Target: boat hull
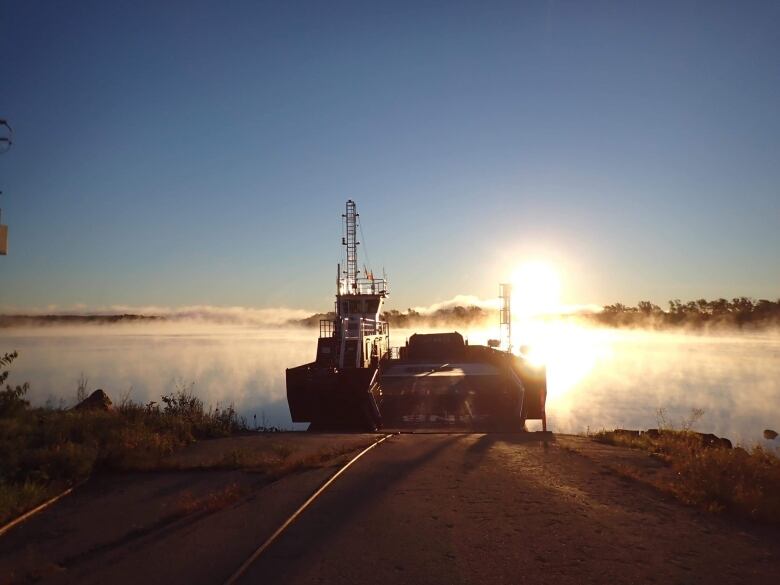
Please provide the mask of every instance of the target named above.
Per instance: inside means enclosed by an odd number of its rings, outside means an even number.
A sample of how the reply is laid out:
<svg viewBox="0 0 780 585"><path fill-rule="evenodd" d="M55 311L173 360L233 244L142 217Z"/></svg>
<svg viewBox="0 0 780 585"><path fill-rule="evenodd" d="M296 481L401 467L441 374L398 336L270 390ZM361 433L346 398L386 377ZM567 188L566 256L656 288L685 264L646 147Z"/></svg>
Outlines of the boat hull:
<svg viewBox="0 0 780 585"><path fill-rule="evenodd" d="M523 430L527 419L540 419L545 430L546 374L544 367L536 367L522 357L488 347L467 345L459 333L413 335L396 360L387 354L376 367L336 369L324 359L287 370L287 394L292 420L297 423L310 422L310 430L375 430L379 428L430 427L456 427L480 430Z"/></svg>
<svg viewBox="0 0 780 585"><path fill-rule="evenodd" d="M310 422L309 430L375 430L381 426L381 419L374 397L370 391L370 385L376 373L376 368L337 369L320 366L315 362L286 370L287 395L292 421L296 423Z"/></svg>
<svg viewBox="0 0 780 585"><path fill-rule="evenodd" d="M380 376L381 392L378 401L384 425L394 428L419 427L448 427L493 430L521 430L524 422L522 411L524 388L512 378L510 372L488 363L434 363L400 362L388 364Z"/></svg>

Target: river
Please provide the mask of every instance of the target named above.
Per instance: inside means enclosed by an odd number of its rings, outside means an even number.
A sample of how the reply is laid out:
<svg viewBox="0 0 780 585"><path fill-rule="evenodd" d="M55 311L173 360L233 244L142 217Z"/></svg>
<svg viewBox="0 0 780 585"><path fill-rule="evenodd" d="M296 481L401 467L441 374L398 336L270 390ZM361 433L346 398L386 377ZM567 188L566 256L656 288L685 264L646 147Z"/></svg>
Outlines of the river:
<svg viewBox="0 0 780 585"><path fill-rule="evenodd" d="M531 356L548 364L548 425L557 432L585 432L608 428L646 428L666 424L683 427L695 409L703 410L694 428L727 437L744 445L764 444L774 449L777 442L763 441L762 431L766 428L780 429L780 333L688 333L590 328L565 321L528 326L524 331L535 343ZM84 375L90 389L103 388L115 402L125 396L140 402L159 401L161 395L194 382L194 392L207 404L218 406L232 404L250 422L288 428L304 428L291 423L285 400L284 369L313 359L317 332L299 328L264 328L196 322L185 322L16 328L0 329L0 352L18 350L20 357L11 369L10 383L31 382L28 398L34 405L71 406L75 401L78 378ZM460 330L474 343L483 343L495 333L487 330ZM392 345L401 345L410 331L392 331Z"/></svg>

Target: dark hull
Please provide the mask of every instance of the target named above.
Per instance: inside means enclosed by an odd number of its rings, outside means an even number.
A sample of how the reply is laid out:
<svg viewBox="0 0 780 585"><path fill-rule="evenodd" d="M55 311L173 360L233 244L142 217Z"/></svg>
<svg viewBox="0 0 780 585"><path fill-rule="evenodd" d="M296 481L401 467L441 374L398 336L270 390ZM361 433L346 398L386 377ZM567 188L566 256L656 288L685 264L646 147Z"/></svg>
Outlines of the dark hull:
<svg viewBox="0 0 780 585"><path fill-rule="evenodd" d="M315 362L287 370L287 396L293 422L311 422L311 430L374 430L379 428L430 427L459 427L490 430L523 430L527 419L541 419L545 429L546 373L544 368L534 367L521 357L487 347L466 345L459 334L441 334L413 335L401 353L401 359L382 358L377 368L355 368L338 370L328 364Z"/></svg>
<svg viewBox="0 0 780 585"><path fill-rule="evenodd" d="M377 368L346 369L338 371L312 363L286 370L286 376L288 404L293 422L301 423L310 422L310 430L375 430L381 426L381 419L374 398L369 391L369 386Z"/></svg>
<svg viewBox="0 0 780 585"><path fill-rule="evenodd" d="M379 405L384 425L393 428L427 427L443 427L494 430L519 430L523 428L524 421L522 410L523 391L512 384L502 375L486 376L467 376L448 378L383 378L381 384L382 392Z"/></svg>

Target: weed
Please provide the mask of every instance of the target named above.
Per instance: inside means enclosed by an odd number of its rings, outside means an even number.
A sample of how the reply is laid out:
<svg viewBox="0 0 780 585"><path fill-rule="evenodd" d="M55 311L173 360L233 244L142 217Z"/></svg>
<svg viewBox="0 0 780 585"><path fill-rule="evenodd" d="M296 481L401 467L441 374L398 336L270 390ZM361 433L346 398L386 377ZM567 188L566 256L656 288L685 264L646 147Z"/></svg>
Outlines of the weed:
<svg viewBox="0 0 780 585"><path fill-rule="evenodd" d="M686 432L691 431L696 423L704 416L705 411L700 408L692 408L688 416L682 419L678 425L674 424L667 412L665 408L658 408L656 412L657 423L660 430L666 430L673 431L678 430Z"/></svg>
<svg viewBox="0 0 780 585"><path fill-rule="evenodd" d="M10 373L8 369L0 371L0 417L6 417L13 416L27 408L30 403L24 398L29 388L29 383L24 383L13 387L7 383L4 390L1 385L7 380ZM17 352L3 354L0 358L0 368L9 368L12 363L19 357Z"/></svg>
<svg viewBox="0 0 780 585"><path fill-rule="evenodd" d="M85 411L39 408L31 408L24 398L28 385L0 390L0 522L41 501L54 489L73 484L88 477L95 469L149 469L159 466L161 460L176 450L200 438L225 436L246 430L245 421L237 415L233 406L205 410L202 401L194 395L192 385L179 387L177 392L162 397L163 409L155 402L144 405L131 401L128 392L123 395L117 408L111 411ZM8 366L16 357L16 353L0 356L0 366ZM87 388L87 378L81 375L80 387ZM3 383L9 374L5 371L0 374Z"/></svg>
<svg viewBox="0 0 780 585"><path fill-rule="evenodd" d="M40 503L53 495L54 491L51 486L47 486L41 483L28 480L22 483L0 482L0 522L4 523L5 521L18 515Z"/></svg>
<svg viewBox="0 0 780 585"><path fill-rule="evenodd" d="M636 435L612 431L603 431L594 435L595 439L607 443L645 450L667 463L675 473L675 481L660 477L653 480L654 485L661 490L672 493L684 502L701 506L711 511L727 511L762 521L775 523L780 522L780 458L760 446L756 446L749 450L739 447L731 449L708 444L701 435L690 430L691 426L686 419L681 430L663 428L657 433L644 433Z"/></svg>
<svg viewBox="0 0 780 585"><path fill-rule="evenodd" d="M76 404L79 404L84 401L87 397L89 393L89 380L82 371L77 381Z"/></svg>

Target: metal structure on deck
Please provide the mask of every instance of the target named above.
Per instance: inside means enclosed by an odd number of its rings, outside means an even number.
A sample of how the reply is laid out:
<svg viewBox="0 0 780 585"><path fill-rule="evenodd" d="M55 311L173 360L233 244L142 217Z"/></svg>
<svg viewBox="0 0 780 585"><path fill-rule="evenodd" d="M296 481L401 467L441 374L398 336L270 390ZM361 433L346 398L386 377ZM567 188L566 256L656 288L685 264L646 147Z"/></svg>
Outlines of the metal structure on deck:
<svg viewBox="0 0 780 585"><path fill-rule="evenodd" d="M356 211L356 205L354 201L348 200L346 204L346 213L341 216L344 218L345 230L345 234L342 240L342 245L344 245L346 250L346 265L345 277L346 275L345 287L347 291L354 292L357 286L358 271L357 266L357 247L359 243L357 240L357 223L359 215Z"/></svg>
<svg viewBox="0 0 780 585"><path fill-rule="evenodd" d="M499 286L500 307L499 311L500 321L500 335L501 347L505 348L508 353L512 352L511 308L512 284L502 282Z"/></svg>

